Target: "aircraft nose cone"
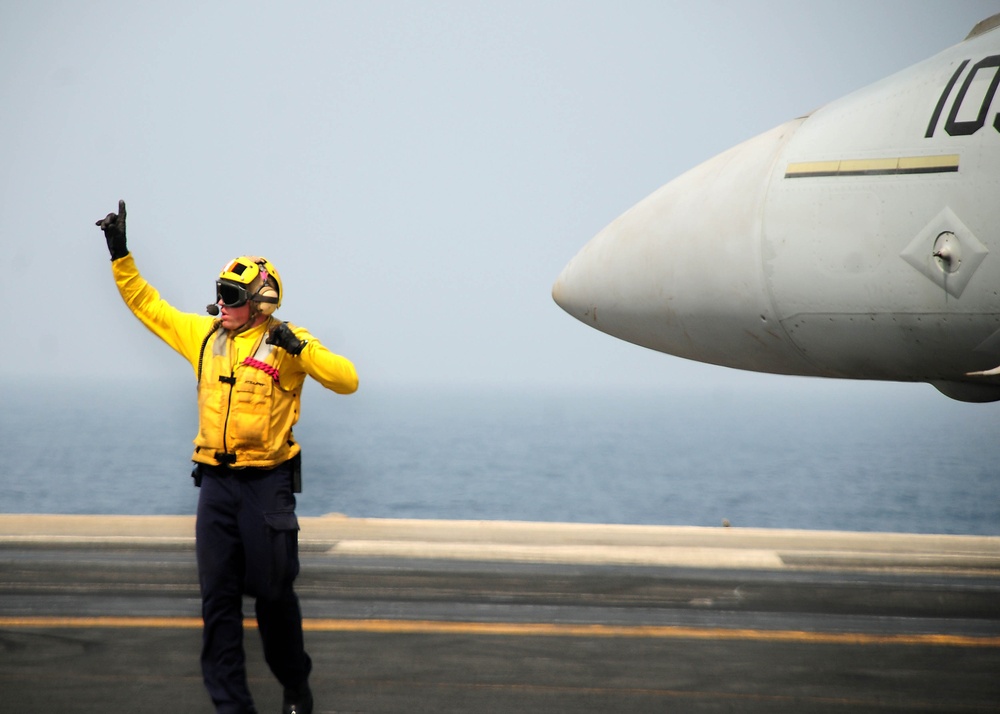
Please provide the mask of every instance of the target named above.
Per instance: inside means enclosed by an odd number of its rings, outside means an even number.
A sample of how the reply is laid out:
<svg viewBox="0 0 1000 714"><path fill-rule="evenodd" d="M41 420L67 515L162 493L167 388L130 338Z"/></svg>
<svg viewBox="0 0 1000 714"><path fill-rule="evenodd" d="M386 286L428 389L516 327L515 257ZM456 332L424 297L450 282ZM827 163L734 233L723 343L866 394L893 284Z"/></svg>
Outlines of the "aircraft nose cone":
<svg viewBox="0 0 1000 714"><path fill-rule="evenodd" d="M773 316L765 278L767 257L761 254L762 214L768 186L780 151L801 120L793 121L739 145L678 177L630 209L600 232L568 263L552 288L553 299L567 312L588 325L619 338L677 356L746 369L773 371L776 353L788 352L787 340Z"/></svg>

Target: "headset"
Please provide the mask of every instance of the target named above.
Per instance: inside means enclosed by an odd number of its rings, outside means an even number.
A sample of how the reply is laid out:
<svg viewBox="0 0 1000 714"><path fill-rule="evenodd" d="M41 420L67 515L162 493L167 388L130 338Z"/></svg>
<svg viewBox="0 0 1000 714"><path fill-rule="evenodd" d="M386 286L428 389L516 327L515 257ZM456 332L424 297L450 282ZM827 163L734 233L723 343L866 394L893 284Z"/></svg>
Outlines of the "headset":
<svg viewBox="0 0 1000 714"><path fill-rule="evenodd" d="M280 303L279 295L276 289L270 285L267 281L270 274L267 268L269 266L273 269L269 262L262 258L259 264L260 270L260 276L263 282L262 286L258 289L255 295L251 299L257 303L257 308L260 313L266 316L272 315L277 309Z"/></svg>

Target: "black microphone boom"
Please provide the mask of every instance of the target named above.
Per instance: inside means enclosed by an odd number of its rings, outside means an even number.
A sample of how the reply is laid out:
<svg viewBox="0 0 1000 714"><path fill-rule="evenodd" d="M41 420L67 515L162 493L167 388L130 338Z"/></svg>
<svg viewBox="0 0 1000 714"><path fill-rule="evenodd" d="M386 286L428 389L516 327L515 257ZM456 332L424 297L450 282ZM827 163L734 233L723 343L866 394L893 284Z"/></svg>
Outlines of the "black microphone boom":
<svg viewBox="0 0 1000 714"><path fill-rule="evenodd" d="M206 307L206 311L209 315L213 316L217 316L220 314L220 310L217 304L208 304Z"/></svg>

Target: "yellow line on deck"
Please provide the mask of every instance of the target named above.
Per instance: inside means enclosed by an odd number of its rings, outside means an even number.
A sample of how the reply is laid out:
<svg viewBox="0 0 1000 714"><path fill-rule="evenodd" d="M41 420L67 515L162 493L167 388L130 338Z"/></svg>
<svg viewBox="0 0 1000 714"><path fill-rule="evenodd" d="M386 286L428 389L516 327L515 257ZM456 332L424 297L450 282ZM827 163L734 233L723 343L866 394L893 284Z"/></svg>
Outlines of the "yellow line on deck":
<svg viewBox="0 0 1000 714"><path fill-rule="evenodd" d="M676 626L483 622L379 619L327 619L304 619L303 626L307 632L358 632L378 634L455 634L489 636L551 636L593 638L608 638L738 640L816 644L878 645L921 645L963 647L1000 647L1000 637L938 634L875 634L852 632L815 632L795 630L778 630ZM31 616L27 617L0 617L0 629L132 628L137 629L201 629L202 619L190 617L85 617ZM245 627L254 628L257 622L249 618L245 620Z"/></svg>

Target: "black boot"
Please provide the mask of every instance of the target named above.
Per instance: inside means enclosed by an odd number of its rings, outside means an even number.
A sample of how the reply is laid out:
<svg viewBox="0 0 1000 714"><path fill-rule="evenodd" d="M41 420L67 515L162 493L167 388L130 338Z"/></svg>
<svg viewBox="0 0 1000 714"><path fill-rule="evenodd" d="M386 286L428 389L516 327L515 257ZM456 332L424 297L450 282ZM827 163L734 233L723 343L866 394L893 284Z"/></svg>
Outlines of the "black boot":
<svg viewBox="0 0 1000 714"><path fill-rule="evenodd" d="M308 683L303 683L299 688L285 688L284 690L282 714L312 714L313 710L313 698Z"/></svg>

